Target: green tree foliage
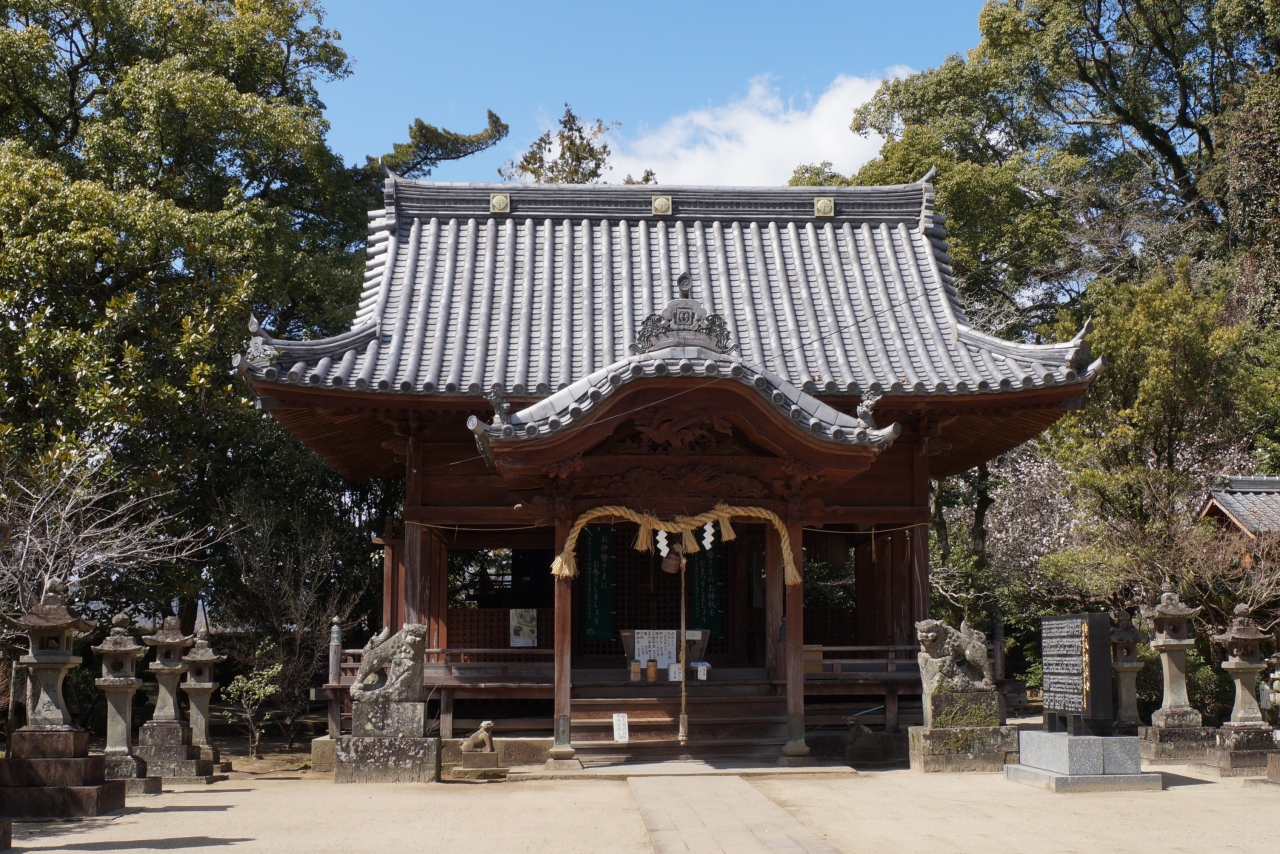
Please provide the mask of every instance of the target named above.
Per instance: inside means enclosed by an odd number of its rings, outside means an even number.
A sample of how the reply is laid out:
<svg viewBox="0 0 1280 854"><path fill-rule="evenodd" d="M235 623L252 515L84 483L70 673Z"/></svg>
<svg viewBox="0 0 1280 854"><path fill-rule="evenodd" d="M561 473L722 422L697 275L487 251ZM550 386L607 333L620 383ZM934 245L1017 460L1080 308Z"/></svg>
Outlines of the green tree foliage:
<svg viewBox="0 0 1280 854"><path fill-rule="evenodd" d="M538 183L583 184L599 183L607 170L611 150L605 139L606 134L617 127L618 123L606 124L600 119L586 123L574 113L567 103L557 130L549 130L535 140L518 161L510 161L497 170L504 181L527 180ZM656 176L652 169L647 169L638 180L627 174L625 184L656 184Z"/></svg>
<svg viewBox="0 0 1280 854"><path fill-rule="evenodd" d="M247 390L227 371L252 310L276 336L312 338L344 329L357 300L367 211L381 202L381 175L375 162L349 168L329 147L317 83L348 75L351 66L315 0L207 0L20 0L0 3L0 319L0 454L29 461L62 444L102 449L140 494L163 495L163 510L179 527L214 532L222 499L243 489L336 527L343 565L355 567L371 548L368 535L395 504L395 490L378 484L350 485L249 403ZM468 155L500 140L507 128L491 113L486 131L461 135L417 121L385 161L406 174L426 174L439 162ZM169 566L149 580L133 577L148 609L167 610L173 596L188 602L235 573L223 544L184 572Z"/></svg>

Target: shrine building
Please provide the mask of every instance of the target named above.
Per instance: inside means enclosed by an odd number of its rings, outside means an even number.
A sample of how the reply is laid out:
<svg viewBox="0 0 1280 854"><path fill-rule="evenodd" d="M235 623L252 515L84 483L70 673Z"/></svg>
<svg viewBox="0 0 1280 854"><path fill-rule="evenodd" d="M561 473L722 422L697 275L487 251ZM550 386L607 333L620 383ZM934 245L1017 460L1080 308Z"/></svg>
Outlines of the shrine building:
<svg viewBox="0 0 1280 854"><path fill-rule="evenodd" d="M394 631L407 621L428 626L426 677L443 736L490 718L500 733L555 735L555 758L805 755L806 736L859 710L891 731L920 710L914 622L929 615L929 480L963 472L1039 434L1078 403L1099 370L1082 335L1066 343L1033 345L997 339L970 326L958 297L931 186L750 188L427 183L387 176L384 207L370 213L365 286L349 332L318 341L275 340L257 325L237 368L262 407L348 479L404 478L406 505L384 534L383 622ZM684 624L688 661L706 662L680 686L676 637ZM629 741L614 739L613 714L628 713ZM823 586L803 583L805 566L826 566ZM848 577L831 582L830 569L848 565Z"/></svg>

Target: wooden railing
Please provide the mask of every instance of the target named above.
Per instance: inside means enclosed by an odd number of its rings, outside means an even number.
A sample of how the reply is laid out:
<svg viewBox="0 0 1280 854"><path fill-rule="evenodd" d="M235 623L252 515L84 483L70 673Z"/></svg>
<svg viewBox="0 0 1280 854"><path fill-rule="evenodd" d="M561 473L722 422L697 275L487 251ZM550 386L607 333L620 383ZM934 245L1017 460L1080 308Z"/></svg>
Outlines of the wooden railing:
<svg viewBox="0 0 1280 854"><path fill-rule="evenodd" d="M806 679L830 679L839 681L858 680L875 680L889 674L918 675L918 667L915 654L918 650L918 645L837 646L805 645L804 658Z"/></svg>

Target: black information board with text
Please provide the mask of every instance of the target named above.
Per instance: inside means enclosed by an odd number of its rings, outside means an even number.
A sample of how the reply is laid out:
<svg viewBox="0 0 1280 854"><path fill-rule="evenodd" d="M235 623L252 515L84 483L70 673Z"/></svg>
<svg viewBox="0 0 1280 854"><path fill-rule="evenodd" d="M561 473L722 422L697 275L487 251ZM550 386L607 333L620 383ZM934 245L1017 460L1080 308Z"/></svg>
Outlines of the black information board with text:
<svg viewBox="0 0 1280 854"><path fill-rule="evenodd" d="M1093 720L1112 719L1112 705L1111 652L1110 646L1111 618L1108 613L1087 613L1042 618L1043 707L1046 714L1071 715Z"/></svg>

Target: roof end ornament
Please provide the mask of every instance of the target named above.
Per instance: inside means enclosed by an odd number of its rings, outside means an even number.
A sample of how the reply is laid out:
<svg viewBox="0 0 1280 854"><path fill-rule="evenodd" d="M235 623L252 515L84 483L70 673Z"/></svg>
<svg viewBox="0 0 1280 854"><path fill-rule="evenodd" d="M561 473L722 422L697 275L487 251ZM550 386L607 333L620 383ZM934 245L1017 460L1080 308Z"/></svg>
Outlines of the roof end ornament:
<svg viewBox="0 0 1280 854"><path fill-rule="evenodd" d="M644 320L630 349L633 354L642 354L655 349L673 346L696 346L726 354L738 351L738 345L731 343L727 324L722 316L708 313L702 303L692 297L692 276L686 271L679 275L677 282L680 297L670 301L661 313L651 315Z"/></svg>

